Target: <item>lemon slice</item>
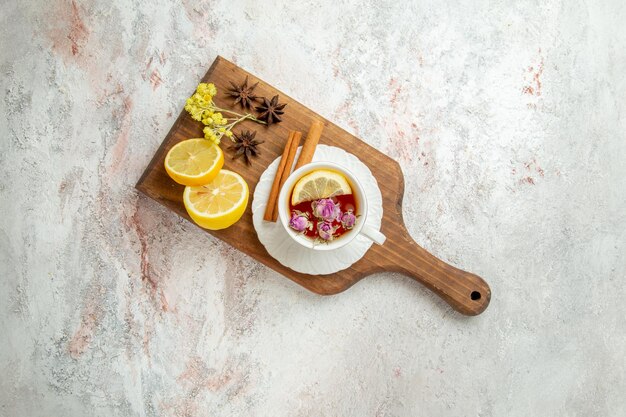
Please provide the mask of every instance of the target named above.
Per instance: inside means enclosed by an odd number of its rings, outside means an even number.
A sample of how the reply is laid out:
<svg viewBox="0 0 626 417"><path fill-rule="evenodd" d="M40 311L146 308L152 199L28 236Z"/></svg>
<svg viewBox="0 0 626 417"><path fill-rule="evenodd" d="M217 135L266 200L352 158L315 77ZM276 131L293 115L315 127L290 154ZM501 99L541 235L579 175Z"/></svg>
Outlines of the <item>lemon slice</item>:
<svg viewBox="0 0 626 417"><path fill-rule="evenodd" d="M239 220L245 211L248 202L249 194L248 185L240 175L231 171L222 169L212 181L202 186L186 186L183 195L184 204L190 217L201 227L212 230L217 230L227 228Z"/></svg>
<svg viewBox="0 0 626 417"><path fill-rule="evenodd" d="M311 201L319 199L342 195L351 194L352 190L348 182L344 176L337 172L329 170L321 169L312 172L300 178L294 187L292 194L292 206L307 201Z"/></svg>
<svg viewBox="0 0 626 417"><path fill-rule="evenodd" d="M205 184L211 181L215 177L222 167L224 163L224 158L223 153L220 147L209 141L201 138L184 140L172 147L166 156L164 164L168 175L175 181L180 184L190 186L196 186Z"/></svg>

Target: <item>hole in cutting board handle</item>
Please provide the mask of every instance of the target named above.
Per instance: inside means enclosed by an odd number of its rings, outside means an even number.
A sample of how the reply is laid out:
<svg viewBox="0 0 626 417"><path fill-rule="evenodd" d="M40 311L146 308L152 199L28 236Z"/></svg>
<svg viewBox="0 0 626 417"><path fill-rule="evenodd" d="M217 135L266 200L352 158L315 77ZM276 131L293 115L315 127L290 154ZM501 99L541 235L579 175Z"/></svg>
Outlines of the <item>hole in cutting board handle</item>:
<svg viewBox="0 0 626 417"><path fill-rule="evenodd" d="M470 295L470 298L475 301L480 300L481 298L481 293L477 291L472 291Z"/></svg>

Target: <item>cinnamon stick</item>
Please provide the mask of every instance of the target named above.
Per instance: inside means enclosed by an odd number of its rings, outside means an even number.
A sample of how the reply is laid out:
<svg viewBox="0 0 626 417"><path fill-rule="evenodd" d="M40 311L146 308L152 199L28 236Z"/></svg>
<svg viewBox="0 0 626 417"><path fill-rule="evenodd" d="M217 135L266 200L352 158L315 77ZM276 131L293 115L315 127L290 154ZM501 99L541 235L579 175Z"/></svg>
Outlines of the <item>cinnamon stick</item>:
<svg viewBox="0 0 626 417"><path fill-rule="evenodd" d="M321 121L314 121L310 128L304 143L298 160L294 169L294 170L299 168L302 166L311 162L317 145L321 136L324 125Z"/></svg>
<svg viewBox="0 0 626 417"><path fill-rule="evenodd" d="M277 200L280 189L281 181L287 166L288 166L287 170L289 172L294 158L292 155L291 160L288 165L290 151L293 147L293 143L296 143L295 148L297 149L301 135L300 132L290 131L289 136L282 154L277 171L275 175L263 218L266 221L275 221L274 211L277 207ZM276 217L277 219L277 212Z"/></svg>
<svg viewBox="0 0 626 417"><path fill-rule="evenodd" d="M286 162L280 181L278 189L279 193L287 179L291 173L291 170L300 141L302 135L300 131L295 131L293 135L293 139L289 147L289 151L287 157ZM278 198L276 198L274 204L272 219L271 221L276 222L278 217Z"/></svg>

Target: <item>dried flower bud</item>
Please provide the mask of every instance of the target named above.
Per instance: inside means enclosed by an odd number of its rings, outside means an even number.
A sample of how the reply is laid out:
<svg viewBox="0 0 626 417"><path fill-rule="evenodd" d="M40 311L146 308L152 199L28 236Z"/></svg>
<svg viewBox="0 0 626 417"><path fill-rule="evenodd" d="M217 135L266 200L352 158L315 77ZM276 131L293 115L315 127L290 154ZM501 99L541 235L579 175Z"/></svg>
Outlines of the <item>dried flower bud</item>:
<svg viewBox="0 0 626 417"><path fill-rule="evenodd" d="M312 211L314 216L327 222L331 222L337 219L340 214L340 210L339 205L334 203L332 199L320 199L312 202Z"/></svg>
<svg viewBox="0 0 626 417"><path fill-rule="evenodd" d="M335 228L331 223L325 221L323 222L318 223L317 228L318 234L320 238L326 241L330 241L333 239L333 235L336 230L336 226Z"/></svg>
<svg viewBox="0 0 626 417"><path fill-rule="evenodd" d="M306 214L298 211L294 211L289 222L289 227L290 227L298 232L303 233L307 228L309 229L313 227L308 218Z"/></svg>
<svg viewBox="0 0 626 417"><path fill-rule="evenodd" d="M356 222L356 217L352 210L348 210L348 211L343 213L341 217L341 223L344 229L348 230L353 228Z"/></svg>

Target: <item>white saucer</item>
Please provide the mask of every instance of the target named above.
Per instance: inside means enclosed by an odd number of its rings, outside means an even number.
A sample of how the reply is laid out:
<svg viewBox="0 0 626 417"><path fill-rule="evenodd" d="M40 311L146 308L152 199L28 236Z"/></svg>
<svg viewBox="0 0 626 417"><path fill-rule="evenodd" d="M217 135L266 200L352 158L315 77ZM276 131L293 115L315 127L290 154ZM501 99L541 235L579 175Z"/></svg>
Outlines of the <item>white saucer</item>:
<svg viewBox="0 0 626 417"><path fill-rule="evenodd" d="M346 269L363 257L373 242L364 236L356 236L352 242L336 250L328 251L318 251L304 247L293 240L284 229L280 222L267 222L263 220L264 213L271 187L281 157L271 163L261 176L254 192L252 205L253 217L253 223L260 241L265 247L269 254L285 266L297 272L314 275L320 275L331 274ZM339 148L325 145L318 145L312 161L328 161L342 165L354 174L360 181L365 191L368 203L367 223L375 227L380 228L383 211L381 193L376 180L367 166L355 156ZM300 146L295 161L301 151Z"/></svg>

